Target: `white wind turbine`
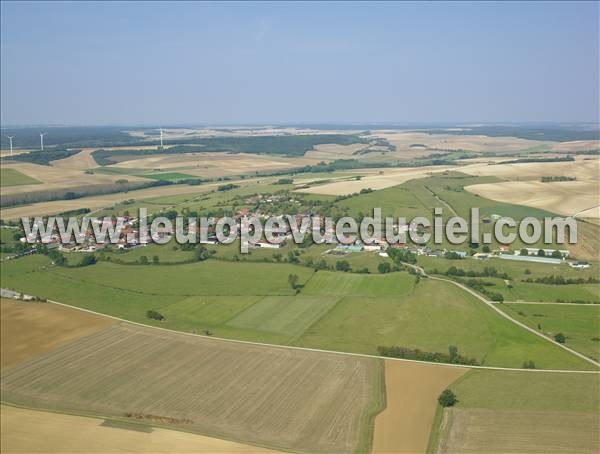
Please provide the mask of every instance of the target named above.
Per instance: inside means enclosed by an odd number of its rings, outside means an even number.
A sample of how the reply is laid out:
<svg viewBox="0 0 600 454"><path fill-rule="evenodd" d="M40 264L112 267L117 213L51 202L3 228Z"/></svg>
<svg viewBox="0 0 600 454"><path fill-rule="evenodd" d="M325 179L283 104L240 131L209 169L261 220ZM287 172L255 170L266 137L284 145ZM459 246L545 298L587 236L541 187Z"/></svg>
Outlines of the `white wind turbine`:
<svg viewBox="0 0 600 454"><path fill-rule="evenodd" d="M162 150L163 146L163 130L162 128L158 129L160 130L160 147Z"/></svg>
<svg viewBox="0 0 600 454"><path fill-rule="evenodd" d="M41 147L41 151L45 150L44 149L44 141L43 139L45 134L46 136L46 133L40 133L40 139Z"/></svg>
<svg viewBox="0 0 600 454"><path fill-rule="evenodd" d="M14 136L5 136L9 139L10 145L10 156L14 155L13 154L13 145L12 138L13 140Z"/></svg>

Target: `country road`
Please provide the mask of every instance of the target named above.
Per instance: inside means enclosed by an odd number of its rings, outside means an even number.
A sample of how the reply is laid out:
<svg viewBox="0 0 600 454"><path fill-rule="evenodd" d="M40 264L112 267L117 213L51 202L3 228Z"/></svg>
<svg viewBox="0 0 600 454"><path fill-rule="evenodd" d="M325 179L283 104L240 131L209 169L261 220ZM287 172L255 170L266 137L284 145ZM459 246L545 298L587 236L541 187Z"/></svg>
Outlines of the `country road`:
<svg viewBox="0 0 600 454"><path fill-rule="evenodd" d="M487 305L503 317L508 320L524 329L569 352L600 368L600 363L564 345L554 341L541 333L517 320L511 317L497 307L497 304L503 304L490 301L472 289L461 283L449 279L431 276L426 273L422 267L404 262L402 263L417 271L420 275L426 278L450 283L459 287L463 290L469 293Z"/></svg>

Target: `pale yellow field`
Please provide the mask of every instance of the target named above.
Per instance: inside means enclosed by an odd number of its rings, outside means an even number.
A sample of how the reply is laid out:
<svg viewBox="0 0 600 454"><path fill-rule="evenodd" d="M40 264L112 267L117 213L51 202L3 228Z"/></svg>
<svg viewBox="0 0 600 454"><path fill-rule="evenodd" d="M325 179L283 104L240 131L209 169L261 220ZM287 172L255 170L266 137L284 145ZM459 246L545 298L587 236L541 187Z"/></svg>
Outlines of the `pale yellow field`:
<svg viewBox="0 0 600 454"><path fill-rule="evenodd" d="M506 151L511 151L526 150L541 145L553 146L556 142L530 140L511 137L492 137L480 135L431 134L424 132L411 132L387 130L380 130L376 131L372 131L372 136L384 138L397 147L397 151L411 153L414 157L423 154L429 154L433 151L421 149L410 148L410 145L417 144L422 144L431 149L444 150L461 150L477 152Z"/></svg>
<svg viewBox="0 0 600 454"><path fill-rule="evenodd" d="M113 165L117 168L130 169L177 169L182 172L196 176L207 177L230 176L244 174L251 174L257 171L272 171L279 170L317 163L318 159L276 157L246 153L235 154L225 153L187 153L172 155L155 155L144 158L128 160Z"/></svg>
<svg viewBox="0 0 600 454"><path fill-rule="evenodd" d="M435 173L453 168L456 169L456 166L426 166L428 167L404 168L359 169L354 172L365 175L362 179L358 180L342 181L329 183L322 185L304 189L297 190L298 192L307 193L331 195L345 195L354 193L366 188L370 188L374 190L395 186L413 179L426 177Z"/></svg>
<svg viewBox="0 0 600 454"><path fill-rule="evenodd" d="M108 207L125 200L134 199L138 200L148 198L193 193L201 193L207 190L213 189L222 183L216 183L198 186L184 185L176 185L136 190L127 192L85 197L71 200L60 200L13 207L0 210L0 217L6 220L17 219L23 216L35 216L50 215L72 210L84 208L89 208L92 210Z"/></svg>
<svg viewBox="0 0 600 454"><path fill-rule="evenodd" d="M376 416L373 446L373 453L417 453L426 451L437 405L437 398L444 389L466 372L466 368L431 365L389 360L385 360L386 409Z"/></svg>
<svg viewBox="0 0 600 454"><path fill-rule="evenodd" d="M465 189L475 194L488 199L545 209L549 211L568 216L593 217L599 217L600 213L600 181L572 181L545 183L538 181L512 181L499 183L481 184L466 186Z"/></svg>
<svg viewBox="0 0 600 454"><path fill-rule="evenodd" d="M85 149L74 155L67 158L49 162L52 166L61 168L62 169L68 169L83 170L91 168L98 167L98 165L92 156L92 153L97 149Z"/></svg>
<svg viewBox="0 0 600 454"><path fill-rule="evenodd" d="M594 140L589 141L576 141L556 143L552 148L553 150L563 152L571 152L585 150L589 150L600 149L600 141Z"/></svg>
<svg viewBox="0 0 600 454"><path fill-rule="evenodd" d="M125 178L130 182L148 181L145 179L129 176L94 174L87 174L82 170L71 167L65 167L49 166L20 162L18 163L3 163L1 167L14 169L44 183L43 185L26 185L2 187L1 192L2 195L14 194L16 193L21 194L33 191L61 189L93 185L110 184L114 184L117 180ZM74 166L78 164L71 162L66 165ZM74 157L66 159L54 162L63 162Z"/></svg>
<svg viewBox="0 0 600 454"><path fill-rule="evenodd" d="M575 161L569 162L529 163L487 165L483 163L470 165L460 168L461 172L473 175L494 176L512 181L472 185L464 188L468 191L488 199L535 207L566 215L576 215L583 218L600 218L600 160L579 158ZM543 176L564 176L575 177L577 181L571 181L543 183L539 180Z"/></svg>
<svg viewBox="0 0 600 454"><path fill-rule="evenodd" d="M268 449L184 432L159 428L152 428L151 432L147 432L104 426L101 419L31 410L2 405L1 410L1 452L6 453L101 453L116 452L133 453L250 453L272 453L277 452Z"/></svg>
<svg viewBox="0 0 600 454"><path fill-rule="evenodd" d="M511 180L524 179L538 179L542 176L571 176L575 177L579 180L600 180L600 160L597 158L588 158L578 157L575 161L557 162L543 162L508 164L501 164L489 165L485 162L482 162L460 167L458 170L464 173L477 176L494 176L499 178ZM500 160L496 157L495 161Z"/></svg>

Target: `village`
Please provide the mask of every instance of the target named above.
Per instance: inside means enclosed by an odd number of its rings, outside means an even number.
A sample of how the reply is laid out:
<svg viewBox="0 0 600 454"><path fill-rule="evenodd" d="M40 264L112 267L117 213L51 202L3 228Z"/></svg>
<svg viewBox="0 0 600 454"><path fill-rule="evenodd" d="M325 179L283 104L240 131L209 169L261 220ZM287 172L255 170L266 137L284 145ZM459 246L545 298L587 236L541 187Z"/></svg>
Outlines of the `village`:
<svg viewBox="0 0 600 454"><path fill-rule="evenodd" d="M591 266L589 262L580 260L567 260L570 256L570 251L565 249L560 250L530 247L512 250L506 245L501 245L497 250L484 245L481 253L471 247L471 251L432 247L426 244L422 245L410 244L405 241L389 242L383 239L372 238L366 241L344 236L337 238L333 225L326 224L323 219L308 212L288 217L281 216L273 218L264 212L242 208L232 218L238 227L249 219L270 220L265 226L260 239L248 239L248 248L273 249L281 249L294 240L293 230L288 219L295 220L296 233L301 230L303 220L309 218L308 226L321 225L318 231L320 238L315 244L332 244L332 248L325 251L323 255L339 257L354 253L375 253L384 258L388 257L388 248L401 249L415 255L451 259L461 259L470 258L483 261L493 258L517 261L551 264L555 265L565 263L575 269L587 269ZM153 243L163 244L172 240L175 235L172 228L162 225L152 229L152 233L140 239L139 222L137 218L127 215L110 218L114 229L119 221L122 226L116 244L97 241L94 232L105 220L101 218L90 218L91 227L84 232L74 235L69 243L62 243L59 233L54 233L42 242L47 249L55 249L63 253L90 253L99 252L111 246L122 252L146 246ZM190 220L184 233L194 243L217 246L230 244L227 238L218 239L215 226L221 218L216 218L208 227L198 226L196 220ZM402 226L394 232L407 236L412 232L424 233L425 228L414 223ZM22 244L42 243L31 234L20 239ZM37 247L34 247L11 258L37 253ZM270 204L276 200L276 196L270 196L264 200ZM307 228L307 236L312 232ZM265 238L268 232L269 239Z"/></svg>

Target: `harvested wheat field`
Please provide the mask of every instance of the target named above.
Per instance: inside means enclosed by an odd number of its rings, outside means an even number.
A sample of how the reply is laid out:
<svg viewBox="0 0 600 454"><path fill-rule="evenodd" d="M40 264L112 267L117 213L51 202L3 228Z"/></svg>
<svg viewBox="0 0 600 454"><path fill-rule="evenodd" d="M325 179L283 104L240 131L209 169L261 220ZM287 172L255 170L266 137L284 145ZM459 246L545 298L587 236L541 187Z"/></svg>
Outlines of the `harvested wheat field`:
<svg viewBox="0 0 600 454"><path fill-rule="evenodd" d="M460 167L460 171L467 174L478 176L492 176L508 180L538 179L543 176L568 176L575 177L579 180L600 180L600 160L596 158L585 158L579 157L574 161L550 162L538 162L488 165L487 163L478 163ZM493 161L499 161L497 157Z"/></svg>
<svg viewBox="0 0 600 454"><path fill-rule="evenodd" d="M2 369L13 366L52 350L69 342L99 331L115 323L113 319L50 303L18 301L2 298L0 302L1 340L1 365Z"/></svg>
<svg viewBox="0 0 600 454"><path fill-rule="evenodd" d="M2 167L6 169L14 169L28 176L44 183L43 186L38 184L2 187L1 195L16 194L21 194L32 191L48 190L55 190L95 185L111 185L124 176L116 175L86 174L83 170L67 167L58 167L51 165L44 165L22 162L16 163L3 163ZM145 179L131 176L127 176L127 180L132 183L135 182L148 181ZM60 161L54 161L55 163L62 162L80 155L81 153Z"/></svg>
<svg viewBox="0 0 600 454"><path fill-rule="evenodd" d="M453 367L414 363L403 361L385 360L386 406L385 410L376 417L373 445L373 453L407 452L416 453L426 451L431 430L437 406L437 398L444 389L465 373L469 369L458 367Z"/></svg>
<svg viewBox="0 0 600 454"><path fill-rule="evenodd" d="M188 174L205 177L231 176L256 172L280 170L317 163L318 159L277 157L246 153L237 154L220 152L207 152L205 153L189 153L142 156L119 156L119 162L111 167L126 169L144 169L149 170L156 169L183 170Z"/></svg>
<svg viewBox="0 0 600 454"><path fill-rule="evenodd" d="M277 452L268 449L184 432L159 428L138 429L134 426L125 425L113 427L101 419L53 413L19 408L3 405L1 409L1 452L6 453L108 453L142 453L146 452L163 453L230 453L234 454L249 453L272 453Z"/></svg>
<svg viewBox="0 0 600 454"><path fill-rule="evenodd" d="M83 197L71 200L60 200L45 202L34 203L29 205L17 206L0 210L0 217L5 220L18 219L23 216L30 216L28 217L58 214L62 212L84 208L89 208L93 210L102 208L112 206L125 200L133 199L137 200L156 197L184 194L201 193L216 188L220 183L209 184L196 186L190 185L172 185L164 187L156 187L125 192Z"/></svg>
<svg viewBox="0 0 600 454"><path fill-rule="evenodd" d="M497 453L579 453L584 454L600 452L600 439L598 427L599 420L596 414L590 413L539 411L523 411L451 408L445 412L445 436L440 442L438 453Z"/></svg>
<svg viewBox="0 0 600 454"><path fill-rule="evenodd" d="M220 341L122 323L63 346L41 357L4 371L1 380L2 400L16 405L142 422L265 446L292 450L332 452L350 452L368 445L372 413L380 410L373 407L380 378L380 361L375 359Z"/></svg>
<svg viewBox="0 0 600 454"><path fill-rule="evenodd" d="M92 148L90 149L83 149L78 153L74 155L64 159L52 161L50 163L52 166L67 169L83 170L99 166L98 165L91 154L97 149Z"/></svg>
<svg viewBox="0 0 600 454"><path fill-rule="evenodd" d="M563 142L553 145L552 149L556 151L563 152L573 152L580 151L595 150L600 149L600 141L596 140L587 140L585 141L577 141Z"/></svg>
<svg viewBox="0 0 600 454"><path fill-rule="evenodd" d="M542 145L551 148L556 142L531 140L512 137L493 137L481 135L435 134L425 132L382 130L372 131L372 136L384 138L396 147L397 152L401 152L408 157L413 157L424 154L429 154L435 151L460 150L478 152L504 152L525 150ZM416 145L425 145L420 147Z"/></svg>
<svg viewBox="0 0 600 454"><path fill-rule="evenodd" d="M542 183L541 181L516 181L496 183L478 184L464 187L466 190L481 197L497 201L529 206L568 216L580 215L582 217L597 217L600 213L597 208L600 204L600 181L586 180L588 181L571 181Z"/></svg>
<svg viewBox="0 0 600 454"><path fill-rule="evenodd" d="M330 195L345 195L354 193L366 188L370 188L374 190L395 186L413 179L426 177L436 172L447 170L457 166L428 166L426 167L404 168L359 169L354 170L354 172L365 175L359 180L339 181L297 190L299 192L306 193Z"/></svg>

